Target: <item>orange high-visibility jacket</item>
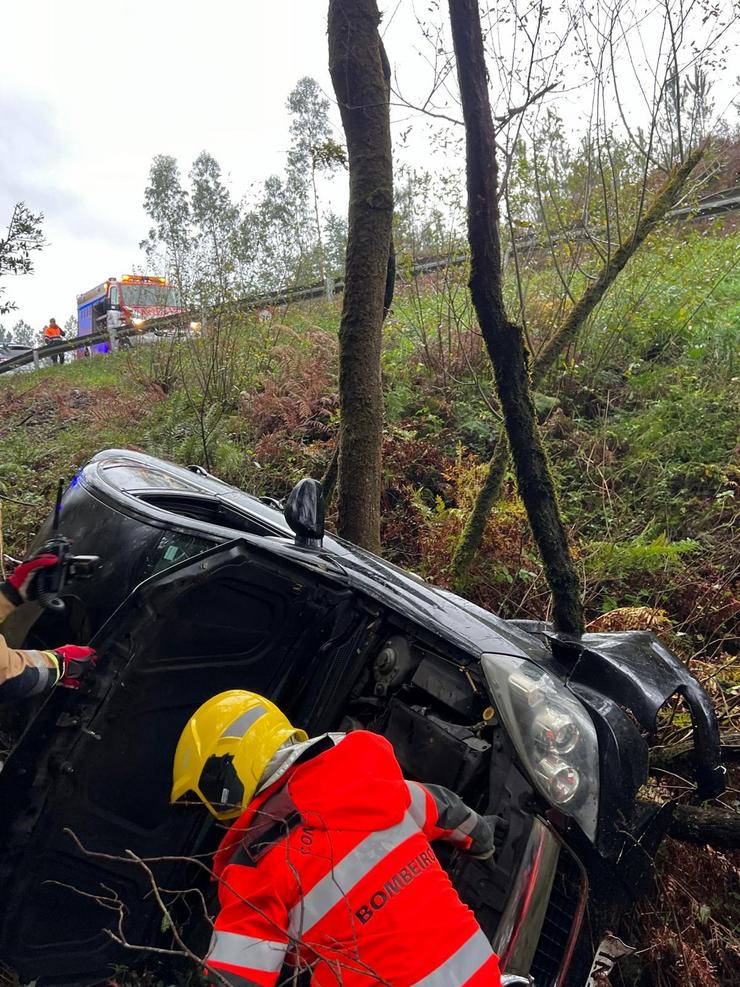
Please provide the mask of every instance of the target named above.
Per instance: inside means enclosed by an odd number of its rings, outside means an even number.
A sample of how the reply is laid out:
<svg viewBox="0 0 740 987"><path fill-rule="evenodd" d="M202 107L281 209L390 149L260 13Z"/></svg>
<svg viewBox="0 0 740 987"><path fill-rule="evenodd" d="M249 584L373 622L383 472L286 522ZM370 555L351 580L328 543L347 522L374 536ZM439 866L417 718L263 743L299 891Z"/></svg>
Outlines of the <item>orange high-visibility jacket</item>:
<svg viewBox="0 0 740 987"><path fill-rule="evenodd" d="M322 739L269 788L257 796L227 834L214 860L221 906L206 966L237 987L274 987L286 957L298 967L310 967L313 987L500 987L498 960L470 909L462 903L428 841L446 837L465 850L470 844L470 825L444 829L434 796L423 785L405 781L389 741L368 732L356 731L337 742ZM481 821L470 809L469 820Z"/></svg>
<svg viewBox="0 0 740 987"><path fill-rule="evenodd" d="M55 339L61 337L61 328L57 325L47 324L43 330L43 335L45 339Z"/></svg>

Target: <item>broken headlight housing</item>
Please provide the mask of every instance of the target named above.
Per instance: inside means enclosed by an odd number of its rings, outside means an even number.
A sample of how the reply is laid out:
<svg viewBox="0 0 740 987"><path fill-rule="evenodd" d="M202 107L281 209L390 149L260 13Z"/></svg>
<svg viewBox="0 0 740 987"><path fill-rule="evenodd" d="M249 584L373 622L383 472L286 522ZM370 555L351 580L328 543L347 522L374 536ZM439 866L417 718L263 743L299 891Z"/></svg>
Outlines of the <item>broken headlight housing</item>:
<svg viewBox="0 0 740 987"><path fill-rule="evenodd" d="M508 656L482 655L483 670L501 719L532 782L547 801L565 814L573 817L591 840L595 840L598 818L599 784L599 752L595 728L585 708L565 686L532 662Z"/></svg>

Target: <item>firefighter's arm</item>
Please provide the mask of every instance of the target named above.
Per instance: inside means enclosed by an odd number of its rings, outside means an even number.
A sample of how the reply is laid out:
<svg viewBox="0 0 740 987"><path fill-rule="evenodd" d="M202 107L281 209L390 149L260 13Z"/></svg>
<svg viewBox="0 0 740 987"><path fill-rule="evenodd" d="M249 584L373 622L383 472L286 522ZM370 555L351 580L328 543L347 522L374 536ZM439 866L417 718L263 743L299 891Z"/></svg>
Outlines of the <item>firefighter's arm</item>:
<svg viewBox="0 0 740 987"><path fill-rule="evenodd" d="M206 964L210 984L217 985L228 984L237 987L275 987L286 957L289 943L287 906L280 898L271 876L258 866L247 866L233 864L225 868L219 882L219 897L222 907L217 917Z"/></svg>
<svg viewBox="0 0 740 987"><path fill-rule="evenodd" d="M2 624L8 615L14 611L15 606L4 593L0 592L0 624Z"/></svg>
<svg viewBox="0 0 740 987"><path fill-rule="evenodd" d="M0 702L19 700L48 691L58 683L62 687L76 689L80 687L83 679L96 665L97 657L95 650L85 646L65 645L49 651L11 649L0 634Z"/></svg>
<svg viewBox="0 0 740 987"><path fill-rule="evenodd" d="M61 674L60 662L55 652L11 649L0 634L0 702L22 699L46 691L55 685Z"/></svg>
<svg viewBox="0 0 740 987"><path fill-rule="evenodd" d="M411 812L429 840L442 839L478 858L487 859L492 856L505 835L505 826L500 817L494 815L482 816L466 805L456 793L437 785L423 785L413 782L408 782L411 795Z"/></svg>
<svg viewBox="0 0 740 987"><path fill-rule="evenodd" d="M56 683L60 674L58 661L51 653L19 650L10 648L2 635L0 635L0 702L21 699L45 691ZM24 597L17 587L9 581L0 585L0 624L24 601Z"/></svg>
<svg viewBox="0 0 740 987"><path fill-rule="evenodd" d="M96 655L91 648L66 645L50 651L11 649L0 634L0 702L23 699L49 690L57 683L74 688L79 687L83 672L95 665ZM10 577L0 584L0 624L17 608L34 596L34 583L40 572L58 564L58 557L52 553L46 552L17 565Z"/></svg>

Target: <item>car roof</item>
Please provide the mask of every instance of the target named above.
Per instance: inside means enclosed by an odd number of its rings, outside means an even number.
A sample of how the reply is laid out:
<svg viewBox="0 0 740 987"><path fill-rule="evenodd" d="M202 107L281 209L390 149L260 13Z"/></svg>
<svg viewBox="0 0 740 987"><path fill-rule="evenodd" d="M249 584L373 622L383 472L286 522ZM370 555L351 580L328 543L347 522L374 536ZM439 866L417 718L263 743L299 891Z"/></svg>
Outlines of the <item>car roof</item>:
<svg viewBox="0 0 740 987"><path fill-rule="evenodd" d="M321 550L308 550L295 545L293 534L281 510L220 480L199 467L185 468L139 452L111 448L96 455L83 469L86 486L105 487L108 494L120 493L120 506L125 510L126 502L140 494L163 493L206 496L218 499L258 522L260 527L272 533L272 537L261 537L233 529L233 538L243 538L255 546L341 582L369 596L417 624L474 654L492 652L536 659L547 653L547 648L534 636L470 602L345 540L325 534ZM196 524L226 539L229 533L228 528L203 521ZM150 510L161 519L161 513L150 508L146 501L137 501L136 514Z"/></svg>

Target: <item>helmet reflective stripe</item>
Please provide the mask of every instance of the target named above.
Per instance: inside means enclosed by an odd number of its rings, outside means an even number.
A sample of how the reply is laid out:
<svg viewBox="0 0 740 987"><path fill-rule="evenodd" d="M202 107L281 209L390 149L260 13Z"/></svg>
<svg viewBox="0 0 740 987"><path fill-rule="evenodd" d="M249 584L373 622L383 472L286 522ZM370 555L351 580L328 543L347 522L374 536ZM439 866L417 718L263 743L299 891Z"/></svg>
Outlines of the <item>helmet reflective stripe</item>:
<svg viewBox="0 0 740 987"><path fill-rule="evenodd" d="M488 962L494 954L491 945L483 932L479 930L456 951L456 952L429 974L421 980L416 982L412 987L447 987L451 984L464 984Z"/></svg>
<svg viewBox="0 0 740 987"><path fill-rule="evenodd" d="M256 707L242 714L223 732L223 736L227 736L237 738L242 738L255 722L267 713L266 707Z"/></svg>

